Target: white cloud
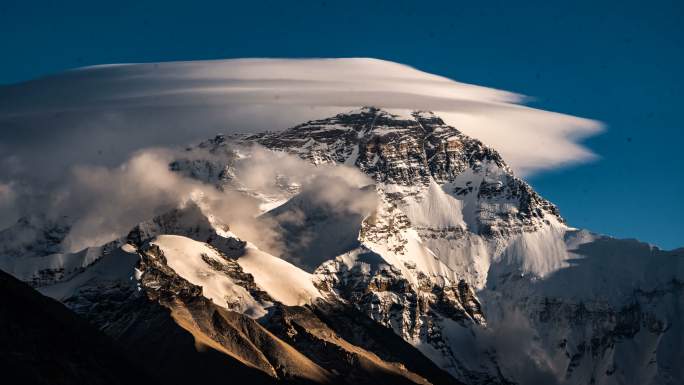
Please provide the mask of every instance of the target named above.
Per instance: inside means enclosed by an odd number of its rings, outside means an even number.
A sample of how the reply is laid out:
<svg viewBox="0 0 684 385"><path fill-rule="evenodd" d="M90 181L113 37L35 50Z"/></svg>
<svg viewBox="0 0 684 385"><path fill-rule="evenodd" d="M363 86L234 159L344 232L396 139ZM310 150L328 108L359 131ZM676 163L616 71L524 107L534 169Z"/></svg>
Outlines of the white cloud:
<svg viewBox="0 0 684 385"><path fill-rule="evenodd" d="M73 225L62 246L68 251L77 251L86 247L104 244L126 234L135 224L182 205L191 199L209 208L211 213L222 223L227 224L235 234L264 248L277 253L283 247L277 228L278 224L268 219L257 219L260 202L248 193L229 189L221 191L211 184L207 184L170 170L169 165L173 160L186 157L189 153L158 148L138 151L122 164L115 167L80 165L72 168L65 178L50 190L45 192L44 207L39 208L52 218L67 217ZM343 210L363 214L372 210L376 204L374 191L361 190L360 187L371 183L370 179L355 168L324 166L317 167L297 157L283 153L275 153L256 146L240 150L244 157L235 164L237 174L243 188L277 191L277 178L284 178L301 186L301 192L314 202L328 205L333 210ZM0 211L5 203L13 203L16 195L9 184L0 184ZM212 159L212 154L196 149L192 157Z"/></svg>
<svg viewBox="0 0 684 385"><path fill-rule="evenodd" d="M594 155L576 142L578 138L594 134L600 130L600 124L593 121L521 106L524 96L504 91L461 83L389 61L356 58L352 59L249 59L98 66L80 69L24 83L0 88L0 159L11 156L20 157L30 171L25 175L40 178L57 175L67 165L79 163L118 164L136 149L152 146L178 145L209 137L218 132L234 131L279 130L310 119L320 118L363 105L405 109L427 109L442 112L446 120L465 132L495 147L516 171L528 174L536 171L589 160Z"/></svg>
<svg viewBox="0 0 684 385"><path fill-rule="evenodd" d="M447 123L460 129L463 133L476 138L498 150L506 161L518 175L528 175L536 172L593 160L598 156L577 142L578 140L595 134L601 130L601 125L596 122L566 115L522 107L489 114L474 114L450 112L438 113Z"/></svg>

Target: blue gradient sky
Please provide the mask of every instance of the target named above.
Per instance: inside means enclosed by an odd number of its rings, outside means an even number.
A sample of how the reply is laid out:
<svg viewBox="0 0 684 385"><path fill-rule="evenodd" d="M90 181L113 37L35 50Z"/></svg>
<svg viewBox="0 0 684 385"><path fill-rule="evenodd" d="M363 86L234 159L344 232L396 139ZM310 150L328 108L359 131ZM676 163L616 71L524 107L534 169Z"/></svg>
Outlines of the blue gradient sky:
<svg viewBox="0 0 684 385"><path fill-rule="evenodd" d="M248 5L229 2L150 1L118 2L4 0L0 2L0 84L13 83L80 66L109 63L256 57L375 57L399 62L458 80L517 92L533 97L532 106L600 120L608 126L606 132L584 142L602 158L589 164L538 174L530 179L535 188L558 205L570 224L621 237L635 237L665 248L684 246L684 138L682 118L684 111L684 7L683 1L598 1L551 2L547 1L445 2L368 1L364 2L303 1L289 2L250 1Z"/></svg>

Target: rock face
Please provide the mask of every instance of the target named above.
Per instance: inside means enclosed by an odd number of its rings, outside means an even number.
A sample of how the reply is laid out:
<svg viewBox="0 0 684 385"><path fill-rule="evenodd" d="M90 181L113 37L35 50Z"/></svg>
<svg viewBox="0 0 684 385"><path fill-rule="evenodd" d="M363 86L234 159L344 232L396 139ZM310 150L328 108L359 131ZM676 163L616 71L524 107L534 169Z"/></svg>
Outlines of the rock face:
<svg viewBox="0 0 684 385"><path fill-rule="evenodd" d="M21 247L0 245L2 266L77 312L110 336L130 347L131 356L143 358L163 382L178 383L234 374L260 382L330 383L615 384L676 384L684 381L680 362L684 337L682 315L684 278L683 249L667 252L633 240L619 240L568 227L556 208L515 175L496 151L446 125L437 115L424 111L388 111L368 107L303 124L284 131L252 135L220 136L189 148L168 166L182 176L210 184L230 198L240 194L260 204L263 211L254 221L256 227L277 235L278 247L241 240L239 230L197 197L176 209L142 223L113 243L71 254L34 253L30 242ZM264 148L295 170L276 164L269 189L250 185L249 166ZM334 182L343 177L365 182L357 186ZM43 280L44 269L58 272ZM317 176L301 178L310 171Z"/></svg>

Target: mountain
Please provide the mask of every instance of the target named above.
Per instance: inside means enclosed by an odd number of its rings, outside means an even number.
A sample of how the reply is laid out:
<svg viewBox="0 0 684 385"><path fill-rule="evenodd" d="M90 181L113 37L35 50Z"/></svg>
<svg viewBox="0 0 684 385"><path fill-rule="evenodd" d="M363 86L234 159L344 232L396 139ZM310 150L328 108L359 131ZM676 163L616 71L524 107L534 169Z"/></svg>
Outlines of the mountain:
<svg viewBox="0 0 684 385"><path fill-rule="evenodd" d="M4 382L15 384L73 384L78 383L101 384L122 384L155 383L139 362L132 361L116 343L61 304L40 294L26 284L0 270L0 288L3 294L0 300L0 341L0 365Z"/></svg>
<svg viewBox="0 0 684 385"><path fill-rule="evenodd" d="M325 119L310 121L281 132L214 137L177 155L169 169L227 195L225 205L241 205L240 195L258 203L259 213L249 218L251 229L197 195L176 209L143 222L113 242L76 253L55 252L60 241L12 244L2 237L0 266L72 309L127 348L166 383L188 378L204 382L226 373L253 373L264 380L303 383L446 383L678 384L684 381L684 372L678 361L684 345L682 314L684 280L683 249L667 251L633 240L619 240L569 226L554 206L516 176L495 150L449 126L432 112L387 110L365 107ZM2 232L6 234L25 233L26 221ZM42 240L50 227L36 227L31 236Z"/></svg>
<svg viewBox="0 0 684 385"><path fill-rule="evenodd" d="M309 274L215 228L198 205L190 204L138 225L126 236L105 248L110 250L74 277L40 288L42 293L58 299L124 346L128 354L146 365L161 383L209 382L226 376L258 383L269 383L279 380L295 383L370 383L375 381L397 383L450 383L450 376L400 338L366 319L355 309L344 303L315 303L320 294ZM338 330L340 319L346 325ZM359 341L348 342L353 337Z"/></svg>

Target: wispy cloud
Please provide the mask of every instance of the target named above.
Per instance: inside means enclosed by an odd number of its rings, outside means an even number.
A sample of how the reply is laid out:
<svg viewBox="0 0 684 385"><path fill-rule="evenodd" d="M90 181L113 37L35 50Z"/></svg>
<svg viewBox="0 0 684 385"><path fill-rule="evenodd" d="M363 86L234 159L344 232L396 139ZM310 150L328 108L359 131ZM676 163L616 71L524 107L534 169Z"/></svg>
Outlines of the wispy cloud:
<svg viewBox="0 0 684 385"><path fill-rule="evenodd" d="M49 219L65 218L71 227L62 245L65 251L77 251L86 247L101 245L124 235L138 223L183 205L191 200L206 208L221 223L226 225L238 236L276 254L280 253L283 246L277 222L267 218L257 218L260 213L259 201L249 191L283 193L279 181L285 180L298 186L302 194L315 204L324 204L332 210L348 211L365 215L376 206L375 193L359 188L370 184L371 180L357 169L349 167L315 166L293 155L272 152L256 146L240 149L241 158L232 162L239 185L219 190L215 185L170 169L169 165L172 161L192 157L211 160L218 166L228 163L228 159L198 148L192 152L155 148L140 150L120 165L113 167L85 165L74 166L63 179L36 197L30 196L30 205L24 204L25 214L43 214ZM0 184L0 213L18 209L17 194L12 184Z"/></svg>

